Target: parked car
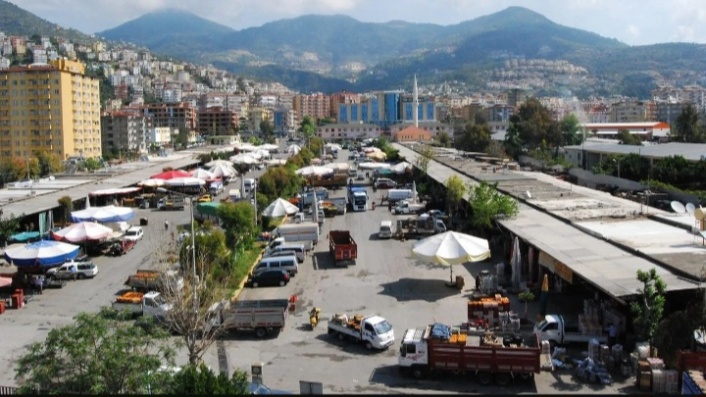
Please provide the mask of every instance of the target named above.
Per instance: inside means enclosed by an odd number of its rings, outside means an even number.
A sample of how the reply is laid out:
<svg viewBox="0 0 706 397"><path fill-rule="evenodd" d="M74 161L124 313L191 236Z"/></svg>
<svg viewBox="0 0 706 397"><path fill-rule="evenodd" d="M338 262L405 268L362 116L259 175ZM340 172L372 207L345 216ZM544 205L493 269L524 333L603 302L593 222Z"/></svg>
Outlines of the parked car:
<svg viewBox="0 0 706 397"><path fill-rule="evenodd" d="M248 285L253 288L257 288L261 286L283 286L287 285L290 280L290 275L286 270L276 269L271 270L266 270L259 273L250 275L248 281Z"/></svg>
<svg viewBox="0 0 706 397"><path fill-rule="evenodd" d="M125 232L124 239L132 241L138 241L142 239L144 234L143 228L139 226L132 226Z"/></svg>
<svg viewBox="0 0 706 397"><path fill-rule="evenodd" d="M375 182L375 187L379 189L390 189L395 188L397 184L392 180L388 178L377 178Z"/></svg>
<svg viewBox="0 0 706 397"><path fill-rule="evenodd" d="M209 194L204 194L197 198L199 199L195 200L200 203L205 202L212 202L213 200L211 195Z"/></svg>
<svg viewBox="0 0 706 397"><path fill-rule="evenodd" d="M75 278L79 279L92 278L98 274L98 269L96 265L91 262L68 262L60 266L47 270L46 277L53 280L73 279L75 273Z"/></svg>

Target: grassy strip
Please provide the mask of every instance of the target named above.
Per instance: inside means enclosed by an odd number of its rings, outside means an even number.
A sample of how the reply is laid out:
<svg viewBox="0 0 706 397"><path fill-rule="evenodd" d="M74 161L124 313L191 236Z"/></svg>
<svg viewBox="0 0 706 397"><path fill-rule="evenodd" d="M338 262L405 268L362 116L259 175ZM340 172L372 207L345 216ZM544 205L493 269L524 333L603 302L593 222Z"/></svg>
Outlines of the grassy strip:
<svg viewBox="0 0 706 397"><path fill-rule="evenodd" d="M223 295L230 297L234 296L247 278L254 265L255 265L261 254L265 244L262 242L257 242L249 249L243 250L237 257L227 285Z"/></svg>

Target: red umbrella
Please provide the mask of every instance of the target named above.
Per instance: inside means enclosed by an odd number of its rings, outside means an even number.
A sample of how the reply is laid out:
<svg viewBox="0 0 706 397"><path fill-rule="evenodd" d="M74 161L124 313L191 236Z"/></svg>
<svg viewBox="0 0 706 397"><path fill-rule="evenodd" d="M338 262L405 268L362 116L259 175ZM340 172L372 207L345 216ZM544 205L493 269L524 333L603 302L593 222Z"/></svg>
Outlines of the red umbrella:
<svg viewBox="0 0 706 397"><path fill-rule="evenodd" d="M181 170L169 170L171 171L167 171L157 174L153 175L149 178L154 179L158 179L169 180L175 178L179 178L192 177L191 173Z"/></svg>

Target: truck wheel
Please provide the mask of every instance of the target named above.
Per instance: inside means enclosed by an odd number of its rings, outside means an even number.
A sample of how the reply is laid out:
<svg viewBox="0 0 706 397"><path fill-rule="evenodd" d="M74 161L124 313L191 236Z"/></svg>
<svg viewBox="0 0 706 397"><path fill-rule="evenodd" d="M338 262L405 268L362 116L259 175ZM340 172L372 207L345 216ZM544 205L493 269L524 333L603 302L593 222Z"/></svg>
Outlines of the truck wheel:
<svg viewBox="0 0 706 397"><path fill-rule="evenodd" d="M416 365L411 368L411 372L412 376L416 379L421 379L425 377L426 373L426 372L423 367L419 366L420 365Z"/></svg>
<svg viewBox="0 0 706 397"><path fill-rule="evenodd" d="M285 286L286 284L287 283L283 280L280 280L279 282L279 286Z"/></svg>
<svg viewBox="0 0 706 397"><path fill-rule="evenodd" d="M267 336L267 331L265 328L259 327L260 328L256 328L255 335L256 333L256 337L261 338L265 338L263 337Z"/></svg>
<svg viewBox="0 0 706 397"><path fill-rule="evenodd" d="M494 379L495 377L495 383L500 386L507 386L510 382L511 379L508 373L496 373Z"/></svg>
<svg viewBox="0 0 706 397"><path fill-rule="evenodd" d="M81 273L80 272L77 276L77 278L82 280L83 279L85 278L85 274Z"/></svg>
<svg viewBox="0 0 706 397"><path fill-rule="evenodd" d="M257 288L259 287L259 283L257 282L253 282L252 285L253 288Z"/></svg>
<svg viewBox="0 0 706 397"><path fill-rule="evenodd" d="M522 373L520 374L519 375L520 379L524 381L527 381L532 378L532 373Z"/></svg>
<svg viewBox="0 0 706 397"><path fill-rule="evenodd" d="M366 349L368 350L372 350L373 348L373 346L371 342L369 341L367 341L365 345Z"/></svg>
<svg viewBox="0 0 706 397"><path fill-rule="evenodd" d="M487 372L480 372L477 376L478 382L483 385L488 385L492 382L493 378L491 373Z"/></svg>

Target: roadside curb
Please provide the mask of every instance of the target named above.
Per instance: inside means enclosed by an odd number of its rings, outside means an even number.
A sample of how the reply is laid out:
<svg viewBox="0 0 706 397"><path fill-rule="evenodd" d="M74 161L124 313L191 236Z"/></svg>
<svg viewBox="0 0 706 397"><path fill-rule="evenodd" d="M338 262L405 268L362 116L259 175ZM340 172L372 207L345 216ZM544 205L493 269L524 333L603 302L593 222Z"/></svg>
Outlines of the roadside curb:
<svg viewBox="0 0 706 397"><path fill-rule="evenodd" d="M244 286L248 279L247 274L239 284L237 289L235 290L230 298L230 301L233 302L237 301L240 295L244 288ZM261 260L264 254L264 249L263 249L252 264L248 272L249 275L260 260Z"/></svg>

